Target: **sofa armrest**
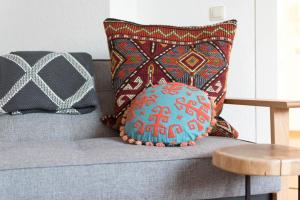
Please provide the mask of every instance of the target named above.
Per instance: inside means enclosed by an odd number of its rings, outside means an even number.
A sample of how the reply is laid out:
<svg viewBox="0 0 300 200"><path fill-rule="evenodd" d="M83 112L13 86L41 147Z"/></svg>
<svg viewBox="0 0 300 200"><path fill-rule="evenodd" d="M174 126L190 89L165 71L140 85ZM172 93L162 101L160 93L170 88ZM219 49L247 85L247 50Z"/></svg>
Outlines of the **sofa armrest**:
<svg viewBox="0 0 300 200"><path fill-rule="evenodd" d="M241 105L256 106L266 107L282 109L296 108L300 108L300 101L282 100L278 100L260 99L247 99L231 98L227 98L224 103L227 104Z"/></svg>
<svg viewBox="0 0 300 200"><path fill-rule="evenodd" d="M252 106L269 107L270 109L270 117L271 139L271 143L274 144L288 145L289 143L289 137L288 139L289 131L289 112L290 108L300 108L300 101L284 100L279 100L257 99L248 99L230 98L226 98L224 104L241 105Z"/></svg>

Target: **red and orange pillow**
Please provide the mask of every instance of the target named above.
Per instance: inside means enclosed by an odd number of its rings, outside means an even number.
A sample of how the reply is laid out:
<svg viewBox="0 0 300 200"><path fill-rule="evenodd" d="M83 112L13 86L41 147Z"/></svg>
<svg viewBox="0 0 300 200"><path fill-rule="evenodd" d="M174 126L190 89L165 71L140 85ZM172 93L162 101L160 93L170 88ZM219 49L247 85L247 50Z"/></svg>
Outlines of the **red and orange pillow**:
<svg viewBox="0 0 300 200"><path fill-rule="evenodd" d="M162 84L170 82L179 82L196 87L206 92L216 105L216 112L218 116L222 109L226 91L227 74L232 44L234 38L236 27L236 20L231 20L216 24L207 26L191 27L181 27L157 25L143 25L116 19L105 19L104 24L107 37L112 65L112 82L115 94L115 109L113 115L103 117L102 122L115 129L120 127L121 118L133 99L145 88L157 84Z"/></svg>

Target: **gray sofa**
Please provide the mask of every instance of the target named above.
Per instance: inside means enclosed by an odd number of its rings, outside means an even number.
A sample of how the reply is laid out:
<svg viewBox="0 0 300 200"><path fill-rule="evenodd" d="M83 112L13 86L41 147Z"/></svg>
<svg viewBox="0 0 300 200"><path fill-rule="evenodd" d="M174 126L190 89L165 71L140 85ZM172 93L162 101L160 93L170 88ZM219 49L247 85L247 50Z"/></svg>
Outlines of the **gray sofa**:
<svg viewBox="0 0 300 200"><path fill-rule="evenodd" d="M14 116L4 115L0 117L0 200L59 200L136 199L206 199L242 196L244 192L244 177L228 173L217 169L211 165L211 155L214 150L221 147L242 144L247 142L221 137L207 137L199 145L183 148L178 147L170 148L161 148L131 145L123 143L114 131L110 130L100 123L99 118L102 114L111 113L113 106L113 100L110 76L110 67L108 61L95 61L96 83L97 92L99 99L99 109L91 113L78 116L51 114L28 114L20 116ZM252 183L252 194L269 194L279 191L281 180L277 177L254 177ZM257 199L267 199L270 195L259 195Z"/></svg>

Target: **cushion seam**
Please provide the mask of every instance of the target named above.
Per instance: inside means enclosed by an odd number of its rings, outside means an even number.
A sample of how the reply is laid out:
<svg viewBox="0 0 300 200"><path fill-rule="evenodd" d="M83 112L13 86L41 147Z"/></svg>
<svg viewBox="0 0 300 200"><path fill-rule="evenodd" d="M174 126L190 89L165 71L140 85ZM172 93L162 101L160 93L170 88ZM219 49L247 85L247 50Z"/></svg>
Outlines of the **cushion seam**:
<svg viewBox="0 0 300 200"><path fill-rule="evenodd" d="M202 157L200 158L185 158L179 159L161 160L157 160L153 161L149 160L139 161L134 161L128 162L130 161L120 162L106 162L102 163L84 164L77 164L71 165L73 164L65 165L51 166L33 167L28 167L9 169L0 169L0 172L9 171L25 170L42 169L62 168L67 167L77 167L90 166L105 165L122 164L137 163L141 163L158 162L176 161L187 160L195 160L206 159L210 159L213 157Z"/></svg>

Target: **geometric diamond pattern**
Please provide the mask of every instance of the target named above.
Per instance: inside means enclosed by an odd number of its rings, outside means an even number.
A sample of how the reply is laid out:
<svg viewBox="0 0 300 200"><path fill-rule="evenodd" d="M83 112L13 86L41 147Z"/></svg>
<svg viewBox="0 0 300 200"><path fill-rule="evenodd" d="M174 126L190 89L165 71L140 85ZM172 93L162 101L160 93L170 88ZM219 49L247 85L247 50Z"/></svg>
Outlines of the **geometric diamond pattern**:
<svg viewBox="0 0 300 200"><path fill-rule="evenodd" d="M120 122L124 112L128 107L133 99L144 89L152 85L168 82L179 82L194 86L207 92L217 105L216 109L217 115L221 112L226 91L226 82L230 53L236 29L236 20L231 20L208 26L186 27L182 27L158 25L143 25L116 19L105 19L104 25L108 41L112 64L112 82L115 93L115 110L112 116L106 116L101 120L110 127L118 129Z"/></svg>
<svg viewBox="0 0 300 200"><path fill-rule="evenodd" d="M10 100L30 82L32 82L53 102L57 107L57 113L67 113L78 114L79 112L71 107L78 102L86 96L94 87L94 79L90 74L71 54L67 53L58 53L52 52L44 56L40 59L32 66L20 56L13 54L9 54L0 56L13 62L18 66L25 72L23 76L17 81L15 83L11 88L0 100L0 113L7 113L3 108ZM38 74L45 66L56 58L61 56L70 63L74 68L85 80L85 81L77 90L73 95L64 100L60 98Z"/></svg>
<svg viewBox="0 0 300 200"><path fill-rule="evenodd" d="M198 72L201 68L203 66L207 63L208 59L202 54L199 52L194 51L196 50L190 49L189 51L180 57L178 59L179 66L181 67L188 72L192 74L194 74Z"/></svg>
<svg viewBox="0 0 300 200"><path fill-rule="evenodd" d="M112 71L112 77L114 77L116 72L119 68L124 62L125 60L119 53L114 50L113 49L111 53L110 57L111 55Z"/></svg>

